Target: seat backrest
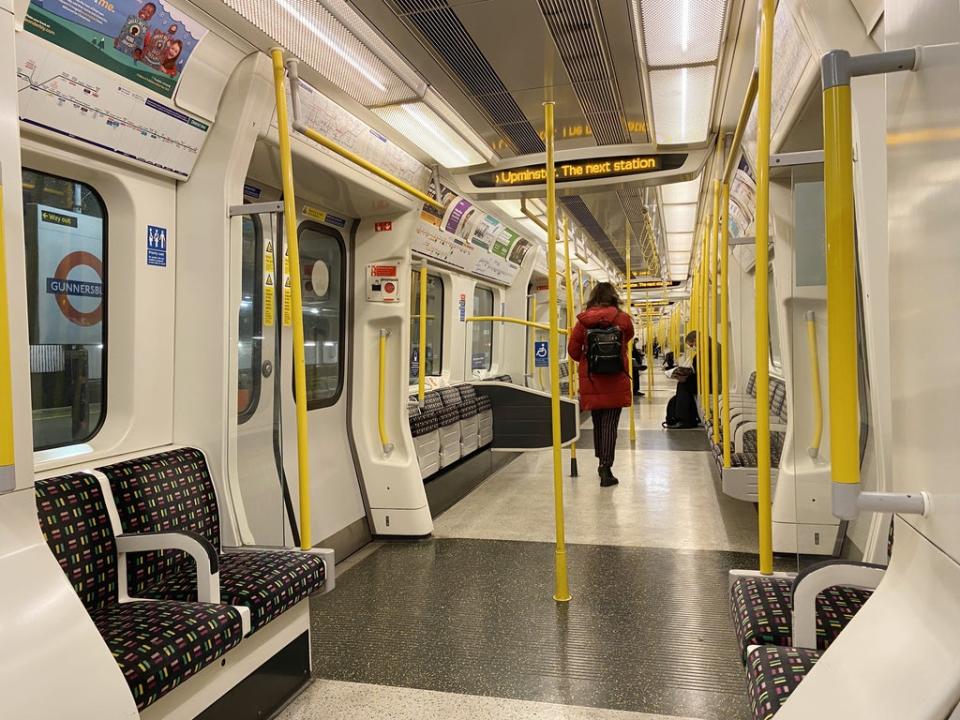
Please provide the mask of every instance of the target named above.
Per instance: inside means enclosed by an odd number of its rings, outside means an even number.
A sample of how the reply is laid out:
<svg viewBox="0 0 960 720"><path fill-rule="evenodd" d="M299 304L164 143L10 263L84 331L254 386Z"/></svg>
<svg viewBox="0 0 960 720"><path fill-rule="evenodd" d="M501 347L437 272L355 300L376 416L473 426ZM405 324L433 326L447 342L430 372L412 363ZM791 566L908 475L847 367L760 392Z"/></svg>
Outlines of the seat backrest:
<svg viewBox="0 0 960 720"><path fill-rule="evenodd" d="M782 417L784 412L786 396L786 385L784 381L778 378L770 378L770 392L769 405L771 416L778 416Z"/></svg>
<svg viewBox="0 0 960 720"><path fill-rule="evenodd" d="M75 473L36 481L34 488L39 525L48 545L86 608L92 610L116 602L118 592L116 543L106 504L99 481L94 476L84 473Z"/></svg>
<svg viewBox="0 0 960 720"><path fill-rule="evenodd" d="M455 387L446 387L438 390L444 407L456 407L460 405L462 401L460 393Z"/></svg>
<svg viewBox="0 0 960 720"><path fill-rule="evenodd" d="M746 387L746 392L753 397L756 397L756 371L752 371L750 375Z"/></svg>
<svg viewBox="0 0 960 720"><path fill-rule="evenodd" d="M436 391L431 391L424 394L424 410L443 410L444 404L440 394Z"/></svg>
<svg viewBox="0 0 960 720"><path fill-rule="evenodd" d="M108 477L124 532L137 533L143 532L190 531L204 536L219 553L221 547L218 504L211 475L202 451L192 448L179 448L97 468ZM129 575L132 595L139 588L167 574L181 572L194 565L191 557L180 551L165 551L161 553L135 553L129 565Z"/></svg>
<svg viewBox="0 0 960 720"><path fill-rule="evenodd" d="M456 386L462 400L467 401L476 400L477 394L473 385L469 384L463 384Z"/></svg>

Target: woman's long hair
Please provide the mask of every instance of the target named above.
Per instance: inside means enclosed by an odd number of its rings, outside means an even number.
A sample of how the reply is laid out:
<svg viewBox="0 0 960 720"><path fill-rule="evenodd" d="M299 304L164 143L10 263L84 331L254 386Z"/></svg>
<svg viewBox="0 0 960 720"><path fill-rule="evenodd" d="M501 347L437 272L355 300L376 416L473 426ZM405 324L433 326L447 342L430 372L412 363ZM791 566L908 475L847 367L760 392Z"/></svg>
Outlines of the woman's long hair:
<svg viewBox="0 0 960 720"><path fill-rule="evenodd" d="M621 300L617 291L613 284L606 282L601 282L595 286L591 292L587 304L587 308L600 307L608 307L613 306L619 309L621 305Z"/></svg>

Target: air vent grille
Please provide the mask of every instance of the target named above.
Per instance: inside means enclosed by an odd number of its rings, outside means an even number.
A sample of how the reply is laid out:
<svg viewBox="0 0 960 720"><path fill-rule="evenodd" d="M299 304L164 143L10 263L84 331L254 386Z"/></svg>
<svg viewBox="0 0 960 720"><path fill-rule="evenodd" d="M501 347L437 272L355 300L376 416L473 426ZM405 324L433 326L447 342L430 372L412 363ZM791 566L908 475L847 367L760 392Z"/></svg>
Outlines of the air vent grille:
<svg viewBox="0 0 960 720"><path fill-rule="evenodd" d="M566 196L560 198L561 202L582 227L594 240L602 251L620 268L624 268L623 256L614 245L580 196Z"/></svg>

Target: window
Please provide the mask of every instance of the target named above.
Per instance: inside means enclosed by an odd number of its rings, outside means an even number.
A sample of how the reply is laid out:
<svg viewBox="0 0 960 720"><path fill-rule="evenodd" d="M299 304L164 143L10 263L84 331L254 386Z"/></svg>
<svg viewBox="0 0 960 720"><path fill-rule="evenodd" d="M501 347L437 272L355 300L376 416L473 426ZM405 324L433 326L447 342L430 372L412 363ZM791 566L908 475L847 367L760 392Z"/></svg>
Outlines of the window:
<svg viewBox="0 0 960 720"><path fill-rule="evenodd" d="M488 370L492 368L493 350L493 339L494 325L493 321L472 322L471 366L472 370ZM494 293L491 289L475 285L473 300L473 316L494 316Z"/></svg>
<svg viewBox="0 0 960 720"><path fill-rule="evenodd" d="M299 229L299 245L303 302L304 345L308 409L312 410L333 405L339 399L343 382L345 321L343 313L345 282L344 247L341 238L322 226L312 223L304 223Z"/></svg>
<svg viewBox="0 0 960 720"><path fill-rule="evenodd" d="M777 368L781 367L781 351L778 321L778 305L774 279L773 267L771 265L768 271L768 314L770 353L772 363Z"/></svg>
<svg viewBox="0 0 960 720"><path fill-rule="evenodd" d="M260 370L262 347L262 294L263 248L261 227L258 216L242 216L242 248L241 297L239 310L238 357L238 423L243 423L255 413L259 399L261 374Z"/></svg>
<svg viewBox="0 0 960 720"><path fill-rule="evenodd" d="M81 182L24 169L22 176L26 255L31 383L34 449L41 450L87 442L98 432L106 415L106 351L107 304L106 209L102 200L93 188Z"/></svg>
<svg viewBox="0 0 960 720"><path fill-rule="evenodd" d="M427 316L425 353L426 357L425 375L438 376L442 374L442 352L444 307L442 278L428 273L427 282ZM417 382L419 369L419 313L420 293L419 270L411 275L411 322L410 375L409 379L411 384Z"/></svg>

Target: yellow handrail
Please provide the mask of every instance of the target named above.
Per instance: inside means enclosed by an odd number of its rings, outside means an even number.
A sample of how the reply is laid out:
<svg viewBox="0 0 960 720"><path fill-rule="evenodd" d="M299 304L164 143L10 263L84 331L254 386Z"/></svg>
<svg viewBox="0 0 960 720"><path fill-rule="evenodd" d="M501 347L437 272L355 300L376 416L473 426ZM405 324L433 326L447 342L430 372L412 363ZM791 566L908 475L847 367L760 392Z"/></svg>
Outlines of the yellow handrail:
<svg viewBox="0 0 960 720"><path fill-rule="evenodd" d="M720 390L716 332L717 324L717 301L718 267L717 259L719 224L719 180L715 179L713 185L713 198L712 221L710 234L709 253L710 280L709 289L710 370L710 385L712 392L712 442L718 446L720 438L719 397Z"/></svg>
<svg viewBox="0 0 960 720"><path fill-rule="evenodd" d="M291 292L291 321L293 333L294 387L296 414L301 549L306 550L312 548L309 466L309 446L305 368L301 270L297 230L297 220L288 117L284 84L283 50L275 47L271 51L277 112L284 211L284 224L289 257Z"/></svg>
<svg viewBox="0 0 960 720"><path fill-rule="evenodd" d="M808 343L813 397L814 423L811 444L808 449L809 454L813 459L818 457L821 443L823 426L823 414L821 384L819 365L815 312L809 310L806 314Z"/></svg>
<svg viewBox="0 0 960 720"><path fill-rule="evenodd" d="M761 573L767 575L773 573L771 463L769 399L769 290L768 286L769 240L769 174L773 45L775 0L761 0L759 69L758 86L758 120L756 161L755 266L755 313L757 416L757 473L759 568Z"/></svg>
<svg viewBox="0 0 960 720"><path fill-rule="evenodd" d="M632 303L632 290L631 246L632 244L629 220L625 218L625 264L627 280L626 284L628 316L634 329L635 338L637 329L634 317ZM634 383L632 345L631 341L628 363L630 370L628 374L630 390L629 425L629 439L631 443L636 443L636 432L635 409L633 399L634 389Z"/></svg>
<svg viewBox="0 0 960 720"><path fill-rule="evenodd" d="M14 415L13 417L11 352L9 322L9 306L8 302L4 216L3 207L3 188L0 184L0 490L14 489L15 482Z"/></svg>
<svg viewBox="0 0 960 720"><path fill-rule="evenodd" d="M572 325L574 316L572 277L568 225L568 218L564 214L563 223L563 232L565 263L565 284L567 308L567 323L568 327ZM568 352L568 398L572 400L576 397L577 364ZM576 450L576 442L570 444L571 460L570 477L578 477L578 472Z"/></svg>
<svg viewBox="0 0 960 720"><path fill-rule="evenodd" d="M558 362L559 327L558 322L557 263L557 231L554 144L554 101L544 102L547 189L546 194L548 230L548 254L547 261L549 297L549 330L552 442L556 535L555 566L555 586L554 601L567 603L571 599L568 582L565 543L562 472L559 369Z"/></svg>
<svg viewBox="0 0 960 720"><path fill-rule="evenodd" d="M298 96L299 90L298 61L292 58L287 62L291 81L291 96L293 100L294 116L293 129L336 154L368 171L392 185L428 204L440 210L445 209L442 203L385 170L377 166L302 123L299 114L299 103Z"/></svg>
<svg viewBox="0 0 960 720"><path fill-rule="evenodd" d="M419 304L418 347L418 402L422 407L425 397L425 384L426 366L427 302L428 270L425 262L421 267L419 273L419 289L420 293Z"/></svg>
<svg viewBox="0 0 960 720"><path fill-rule="evenodd" d="M393 445L389 441L385 420L386 405L385 401L387 339L390 333L389 329L381 328L379 332L378 347L378 432L383 451L385 455L393 451Z"/></svg>
<svg viewBox="0 0 960 720"><path fill-rule="evenodd" d="M723 183L729 184L738 159L743 135L750 117L757 94L758 86L758 71L755 67L751 74L733 137L724 167L721 179Z"/></svg>
<svg viewBox="0 0 960 720"><path fill-rule="evenodd" d="M546 324L534 322L520 318L505 316L471 316L464 318L465 322L503 322L517 324L542 330L550 330L550 326ZM565 328L558 328L558 333L567 335L569 331Z"/></svg>
<svg viewBox="0 0 960 720"><path fill-rule="evenodd" d="M536 326L537 306L536 293L534 292L531 297L531 318L527 326L530 330L529 363L529 374L531 386L533 384L534 378L538 375L535 360L536 334Z"/></svg>
<svg viewBox="0 0 960 720"><path fill-rule="evenodd" d="M830 454L832 482L842 485L857 485L859 481L859 434L858 407L855 255L851 101L849 83L826 88L823 92L824 138L825 227L827 255L828 381L831 447Z"/></svg>
<svg viewBox="0 0 960 720"><path fill-rule="evenodd" d="M720 287L721 359L721 385L723 397L722 419L723 435L723 468L731 468L730 388L729 373L729 277L728 267L729 261L729 184L725 181L721 186L721 210L720 259Z"/></svg>

